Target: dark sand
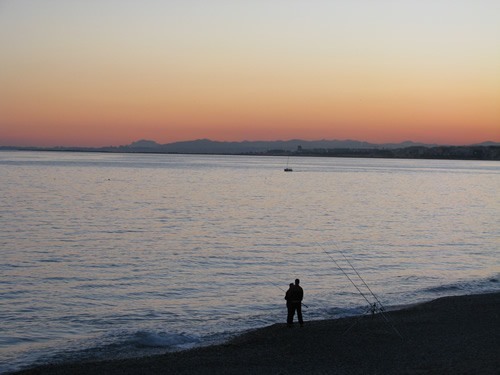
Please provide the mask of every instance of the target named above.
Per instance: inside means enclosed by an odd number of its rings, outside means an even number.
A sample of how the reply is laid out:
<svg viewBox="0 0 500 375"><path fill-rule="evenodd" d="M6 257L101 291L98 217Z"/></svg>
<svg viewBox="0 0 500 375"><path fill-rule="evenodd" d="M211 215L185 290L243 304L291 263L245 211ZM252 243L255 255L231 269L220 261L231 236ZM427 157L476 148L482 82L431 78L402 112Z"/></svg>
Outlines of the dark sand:
<svg viewBox="0 0 500 375"><path fill-rule="evenodd" d="M403 336L403 340L381 315L331 320L306 322L305 327L286 328L286 324L277 324L246 333L225 344L156 356L134 359L43 366L22 372L24 374L260 374L471 374L500 374L500 291L499 293L443 298L402 310L384 313Z"/></svg>

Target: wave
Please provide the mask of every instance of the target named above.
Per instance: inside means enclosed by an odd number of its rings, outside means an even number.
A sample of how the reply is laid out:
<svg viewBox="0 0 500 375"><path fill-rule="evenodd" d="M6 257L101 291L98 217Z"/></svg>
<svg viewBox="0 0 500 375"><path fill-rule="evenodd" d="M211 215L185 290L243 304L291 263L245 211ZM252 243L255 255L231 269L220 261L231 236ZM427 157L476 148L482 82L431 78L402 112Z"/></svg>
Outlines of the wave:
<svg viewBox="0 0 500 375"><path fill-rule="evenodd" d="M26 353L15 359L11 357L9 362L0 361L0 373L20 370L34 366L61 363L74 363L98 360L119 359L132 358L165 353L170 351L185 350L201 344L203 340L199 337L183 333L160 332L144 330L140 330L132 332L118 332L110 333L104 336L91 339L77 340L66 344L70 347L65 349L46 348Z"/></svg>
<svg viewBox="0 0 500 375"><path fill-rule="evenodd" d="M132 338L131 343L139 347L163 348L176 349L174 348L185 349L200 343L200 338L190 335L184 334L148 332L149 331L137 331Z"/></svg>
<svg viewBox="0 0 500 375"><path fill-rule="evenodd" d="M188 349L197 345L203 340L199 337L191 334L150 330L136 330L138 331L112 333L94 342L84 351L76 351L72 354L86 358L98 357L104 354L104 358L120 358L140 356L145 354L162 353L166 351L172 351Z"/></svg>
<svg viewBox="0 0 500 375"><path fill-rule="evenodd" d="M199 346L209 345L222 342L242 331L237 331L237 327L241 327L238 320L234 325L235 330L227 330L223 332L215 332L211 330L202 336L181 331L166 331L161 329L132 327L130 330L110 331L96 337L84 339L80 337L69 343L65 341L66 349L50 347L33 350L7 362L0 361L0 372L18 370L23 368L51 363L72 362L83 362L95 360L132 358L160 354L171 351L184 350ZM471 280L462 280L451 283L431 286L405 293L382 297L386 310L390 310L448 295L473 294L498 291L500 287L500 273L486 278ZM319 301L317 306L309 305L309 309L304 311L308 320L330 319L369 314L369 306L355 302L341 303L337 306L330 306L320 307ZM254 328L277 322L283 322L282 315L270 315L269 310L265 310L256 315L248 316L244 318L253 322Z"/></svg>
<svg viewBox="0 0 500 375"><path fill-rule="evenodd" d="M494 291L499 288L499 284L500 274L486 278L474 280L468 280L460 281L448 284L441 285L429 287L422 290L423 294L440 295L444 295L460 293L466 292L467 293L484 293Z"/></svg>

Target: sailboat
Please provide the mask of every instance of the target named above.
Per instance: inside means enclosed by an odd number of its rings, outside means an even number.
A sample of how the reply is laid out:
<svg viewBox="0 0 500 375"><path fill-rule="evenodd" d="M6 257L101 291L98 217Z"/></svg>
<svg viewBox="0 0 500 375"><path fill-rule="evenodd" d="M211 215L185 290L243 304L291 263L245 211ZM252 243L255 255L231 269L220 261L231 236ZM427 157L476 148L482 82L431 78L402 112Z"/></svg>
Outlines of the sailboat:
<svg viewBox="0 0 500 375"><path fill-rule="evenodd" d="M287 165L284 169L285 172L291 172L294 170L288 166L289 160L289 156L287 160Z"/></svg>

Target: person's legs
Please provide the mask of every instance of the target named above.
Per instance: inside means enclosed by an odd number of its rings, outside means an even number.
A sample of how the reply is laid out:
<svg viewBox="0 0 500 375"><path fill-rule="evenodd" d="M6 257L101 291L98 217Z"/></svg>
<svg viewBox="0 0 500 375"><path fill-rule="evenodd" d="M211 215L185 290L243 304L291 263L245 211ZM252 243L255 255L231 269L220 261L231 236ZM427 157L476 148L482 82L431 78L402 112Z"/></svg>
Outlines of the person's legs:
<svg viewBox="0 0 500 375"><path fill-rule="evenodd" d="M290 328L291 327L293 323L293 319L295 312L295 310L292 303L288 303L290 304L287 304L288 315L287 316L287 324Z"/></svg>
<svg viewBox="0 0 500 375"><path fill-rule="evenodd" d="M301 303L298 303L296 307L297 312L298 320L301 326L303 326L304 323L303 320L301 309Z"/></svg>

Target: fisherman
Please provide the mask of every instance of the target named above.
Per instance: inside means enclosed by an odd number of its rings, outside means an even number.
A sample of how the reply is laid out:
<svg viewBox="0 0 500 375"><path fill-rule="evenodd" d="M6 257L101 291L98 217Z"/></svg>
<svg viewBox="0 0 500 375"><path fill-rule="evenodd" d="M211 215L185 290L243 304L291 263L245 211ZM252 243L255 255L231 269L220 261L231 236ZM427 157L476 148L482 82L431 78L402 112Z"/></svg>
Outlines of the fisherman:
<svg viewBox="0 0 500 375"><path fill-rule="evenodd" d="M286 292L285 297L287 309L289 311L291 307L290 295L292 290L294 286L294 283L290 283L289 285L289 289Z"/></svg>
<svg viewBox="0 0 500 375"><path fill-rule="evenodd" d="M301 309L303 296L303 290L300 285L300 280L296 279L294 284L290 284L290 287L286 293L285 298L287 301L287 308L288 312L287 319L287 327L291 328L293 324L294 315L296 310L300 327L304 326Z"/></svg>

